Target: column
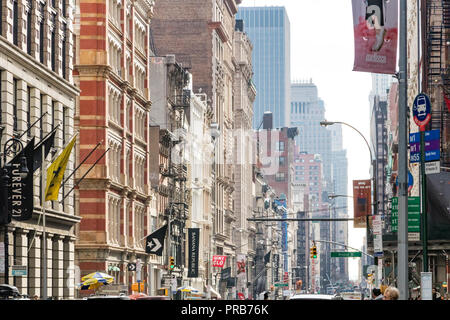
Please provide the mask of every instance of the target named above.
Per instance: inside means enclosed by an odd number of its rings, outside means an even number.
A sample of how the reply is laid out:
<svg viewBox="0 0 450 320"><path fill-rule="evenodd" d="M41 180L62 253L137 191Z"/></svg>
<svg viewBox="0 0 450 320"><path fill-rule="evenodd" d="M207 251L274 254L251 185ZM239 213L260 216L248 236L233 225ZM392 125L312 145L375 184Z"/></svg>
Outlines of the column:
<svg viewBox="0 0 450 320"><path fill-rule="evenodd" d="M28 294L31 296L37 295L40 296L41 288L41 238L42 234L40 231L39 233L33 230L28 238L28 247L31 249L28 253Z"/></svg>
<svg viewBox="0 0 450 320"><path fill-rule="evenodd" d="M77 272L76 268L79 268L74 265L75 257L75 238L65 237L63 241L63 266L64 272L63 295L64 299L73 299L75 296L75 290L77 283L78 279L76 277Z"/></svg>
<svg viewBox="0 0 450 320"><path fill-rule="evenodd" d="M54 297L63 298L63 288L65 287L64 282L64 251L63 253L64 246L63 239L61 235L54 235L52 239L52 296Z"/></svg>
<svg viewBox="0 0 450 320"><path fill-rule="evenodd" d="M14 90L13 81L13 74L7 70L1 71L1 76L2 86L1 84L2 96L1 113L2 124L5 128L3 131L2 141L2 145L12 136L13 132L13 105L14 101L13 88Z"/></svg>
<svg viewBox="0 0 450 320"><path fill-rule="evenodd" d="M46 255L45 257L43 245L42 247L41 254L42 254L41 259L41 266L42 264L41 273L41 296L45 295L44 294L43 290L44 280L44 275L48 276L47 277L47 282L46 280L47 288L47 297L51 297L53 293L52 290L52 275L53 277L52 270L53 267L52 262L52 235L48 233L46 233L46 239L42 239L42 241L46 241ZM43 262L46 257L47 262L46 269L42 269L45 267L43 263Z"/></svg>
<svg viewBox="0 0 450 320"><path fill-rule="evenodd" d="M55 145L58 149L58 156L62 150L63 146L64 148L63 141L63 127L62 129L63 123L63 109L64 107L62 103L54 101L52 103L52 107L54 104L54 115L52 116L54 120L54 128L60 123L60 129L56 130L55 139ZM57 201L52 201L53 209L59 211L63 210L63 206ZM65 175L67 176L71 172L69 164L66 168ZM60 187L58 200L62 200L62 186ZM66 138L66 143L70 142Z"/></svg>
<svg viewBox="0 0 450 320"><path fill-rule="evenodd" d="M17 265L26 266L28 265L27 256L28 243L27 239L28 237L28 231L21 229L17 229L15 235L15 245L16 249L15 254L12 252L14 258L10 261L10 265ZM19 290L23 294L28 294L28 289L27 291L28 285L28 276L16 276L14 284Z"/></svg>

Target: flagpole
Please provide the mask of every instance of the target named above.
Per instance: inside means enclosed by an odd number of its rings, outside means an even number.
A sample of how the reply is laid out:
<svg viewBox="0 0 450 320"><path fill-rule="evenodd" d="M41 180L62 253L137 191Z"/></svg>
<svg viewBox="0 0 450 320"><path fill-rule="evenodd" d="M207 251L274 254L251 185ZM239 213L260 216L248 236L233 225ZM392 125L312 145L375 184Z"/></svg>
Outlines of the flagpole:
<svg viewBox="0 0 450 320"><path fill-rule="evenodd" d="M45 180L45 176L44 172L46 167L45 164L45 148L41 148L41 158L42 162L41 171L41 203L42 207L43 227L43 261L42 265L43 275L43 286L42 284L43 292L43 299L46 300L47 298L47 250L46 227L45 204L45 191L46 187Z"/></svg>

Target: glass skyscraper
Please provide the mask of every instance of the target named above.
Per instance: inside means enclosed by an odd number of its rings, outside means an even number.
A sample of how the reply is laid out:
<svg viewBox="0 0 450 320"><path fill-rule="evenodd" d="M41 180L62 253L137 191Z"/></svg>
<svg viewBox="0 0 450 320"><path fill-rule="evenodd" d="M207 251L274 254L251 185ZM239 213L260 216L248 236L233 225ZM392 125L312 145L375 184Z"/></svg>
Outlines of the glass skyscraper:
<svg viewBox="0 0 450 320"><path fill-rule="evenodd" d="M290 122L289 117L290 93L290 23L286 11L284 7L239 7L238 13L235 19L244 21L244 31L249 37L253 45L253 51L252 58L254 75L253 79L257 92L256 98L254 104L253 128L256 129L260 128L265 111L271 111L273 115L273 124L274 128L279 128L289 126Z"/></svg>

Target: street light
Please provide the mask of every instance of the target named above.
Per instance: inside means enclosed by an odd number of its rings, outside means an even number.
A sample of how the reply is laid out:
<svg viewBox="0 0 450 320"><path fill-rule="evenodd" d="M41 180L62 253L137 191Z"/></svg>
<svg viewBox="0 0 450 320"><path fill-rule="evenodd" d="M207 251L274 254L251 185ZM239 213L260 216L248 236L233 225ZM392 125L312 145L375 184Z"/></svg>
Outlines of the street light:
<svg viewBox="0 0 450 320"><path fill-rule="evenodd" d="M321 126L325 127L336 124L341 124L349 127L358 133L364 140L369 150L370 156L370 162L373 168L372 182L373 186L373 215L377 214L378 209L377 202L378 202L377 197L377 192L375 176L375 165L372 161L376 159L373 156L372 150L367 140L361 132L354 127L347 123L339 121L321 121L320 124ZM368 245L369 239L369 226L368 215L366 218L366 235L367 233L366 239Z"/></svg>

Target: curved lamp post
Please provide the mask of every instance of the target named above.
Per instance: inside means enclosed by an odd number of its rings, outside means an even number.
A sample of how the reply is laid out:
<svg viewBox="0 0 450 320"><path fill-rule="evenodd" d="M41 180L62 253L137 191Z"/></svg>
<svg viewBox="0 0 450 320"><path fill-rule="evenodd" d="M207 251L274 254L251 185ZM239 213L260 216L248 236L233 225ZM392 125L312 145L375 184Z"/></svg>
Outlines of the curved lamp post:
<svg viewBox="0 0 450 320"><path fill-rule="evenodd" d="M377 202L378 204L377 196L377 192L375 176L375 166L373 162L376 159L373 157L373 153L371 148L367 140L361 132L354 127L347 123L339 121L321 121L320 124L321 126L325 127L336 124L341 124L349 127L358 133L364 140L369 150L370 156L370 162L373 167L373 175L372 179L373 189L373 215L377 214L378 209ZM367 216L366 220L366 224L367 240L368 243L369 233L369 221Z"/></svg>

